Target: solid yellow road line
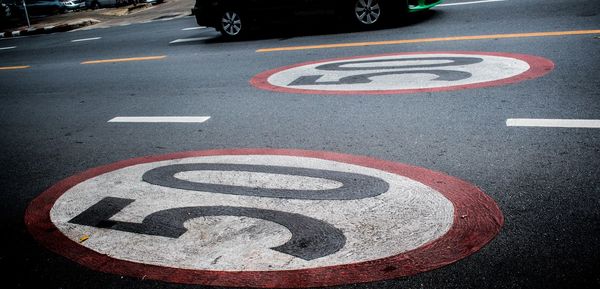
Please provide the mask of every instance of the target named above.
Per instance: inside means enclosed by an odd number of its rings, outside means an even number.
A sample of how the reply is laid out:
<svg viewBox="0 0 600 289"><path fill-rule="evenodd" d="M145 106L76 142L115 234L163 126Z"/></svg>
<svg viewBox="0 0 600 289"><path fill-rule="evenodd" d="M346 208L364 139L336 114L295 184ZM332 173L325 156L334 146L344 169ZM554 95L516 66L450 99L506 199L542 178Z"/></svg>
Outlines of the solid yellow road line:
<svg viewBox="0 0 600 289"><path fill-rule="evenodd" d="M0 67L0 70L12 70L23 69L30 68L30 66L7 66L5 67Z"/></svg>
<svg viewBox="0 0 600 289"><path fill-rule="evenodd" d="M553 36L579 35L594 34L600 34L600 30L579 30L575 31L540 32L526 33L498 34L487 35L467 36L442 37L440 38L425 38L417 39L395 40L386 41L366 42L343 43L335 44L314 45L271 48L260 49L255 52L269 52L284 51L305 50L316 49L337 48L352 47L367 46L390 45L433 42L450 41L475 40L491 39L510 38L544 37Z"/></svg>
<svg viewBox="0 0 600 289"><path fill-rule="evenodd" d="M142 57L124 58L110 59L98 60L86 61L80 63L82 64L92 64L111 63L124 62L139 61L154 60L158 60L162 59L166 57L165 55L161 56L154 56Z"/></svg>

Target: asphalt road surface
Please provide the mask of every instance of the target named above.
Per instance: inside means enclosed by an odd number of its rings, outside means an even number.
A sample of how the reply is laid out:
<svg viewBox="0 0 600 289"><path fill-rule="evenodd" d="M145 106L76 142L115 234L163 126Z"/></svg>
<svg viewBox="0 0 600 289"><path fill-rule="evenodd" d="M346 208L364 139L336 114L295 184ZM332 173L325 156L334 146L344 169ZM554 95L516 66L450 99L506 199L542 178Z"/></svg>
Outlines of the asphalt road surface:
<svg viewBox="0 0 600 289"><path fill-rule="evenodd" d="M93 234L72 237L71 247L58 243L60 250L50 249L44 239L57 229L35 230L25 224L26 210L30 203L57 182L86 170L128 159L189 151L252 148L268 153L270 149L323 151L406 164L446 174L482 190L499 207L505 223L490 242L445 266L433 270L435 257L415 261L432 270L393 279L362 283L378 273L364 269L364 279L343 275L343 288L600 288L600 130L600 2L577 0L505 0L440 6L427 13L415 15L400 25L364 32L350 31L343 25L279 24L276 32L262 32L247 41L224 42L213 28L198 28L193 17L118 27L0 40L0 165L2 248L1 258L4 288L213 288L205 285L183 284L146 275L144 271L122 275L117 267L100 273L97 266L82 265L69 258L65 248L113 242L108 238L97 242ZM484 86L464 86L459 89L393 88L387 93L351 92L360 79L350 77L340 94L316 89L297 90L291 81L300 74L283 75L281 83L254 77L268 70L315 61L378 55L408 56L417 67L437 66L431 52L441 58L459 55L458 61L492 62L494 55L503 59L498 63L471 71L473 78L491 71L492 78L519 65L506 61L521 55L535 72ZM209 117L190 122L108 122L116 117ZM75 216L66 201L55 209L56 216ZM134 257L148 255L149 246L137 243ZM103 192L119 191L118 180L114 186L91 187ZM393 213L375 222L395 224ZM393 84L386 76L366 83ZM447 68L437 76L452 77ZM458 4L466 0L448 0L445 4ZM215 218L233 225L237 220ZM468 219L467 215L453 216L454 220ZM251 227L261 232L261 221ZM74 209L81 198L72 197ZM255 268L240 256L240 263ZM573 124L563 120L588 120ZM558 120L547 128L548 119ZM253 216L253 210L238 215ZM415 217L404 211L402 218ZM153 179L165 183L160 174ZM227 237L228 228L217 239ZM118 251L103 253L117 257ZM304 281L318 277L303 275ZM391 248L383 246L375 253ZM397 60L394 65L408 65Z"/></svg>

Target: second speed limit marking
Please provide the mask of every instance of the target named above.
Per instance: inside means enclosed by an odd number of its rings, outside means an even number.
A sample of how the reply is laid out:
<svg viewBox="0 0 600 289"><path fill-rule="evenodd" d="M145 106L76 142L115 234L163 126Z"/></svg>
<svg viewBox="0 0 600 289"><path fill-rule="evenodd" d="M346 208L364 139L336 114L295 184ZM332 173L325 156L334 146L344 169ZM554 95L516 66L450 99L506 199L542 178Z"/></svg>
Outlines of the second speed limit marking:
<svg viewBox="0 0 600 289"><path fill-rule="evenodd" d="M502 215L493 200L471 184L443 174L416 167L364 157L326 152L265 149L238 149L190 152L129 160L93 169L58 183L33 201L26 213L26 222L34 237L50 249L88 267L112 273L174 282L209 285L281 288L350 284L405 276L438 268L468 256L486 244L498 233L503 221Z"/></svg>
<svg viewBox="0 0 600 289"><path fill-rule="evenodd" d="M442 91L486 87L513 83L542 76L552 70L554 65L550 60L537 56L509 53L483 52L419 52L417 53L401 53L323 60L297 64L267 71L256 76L250 81L255 87L279 92L315 94L393 94Z"/></svg>

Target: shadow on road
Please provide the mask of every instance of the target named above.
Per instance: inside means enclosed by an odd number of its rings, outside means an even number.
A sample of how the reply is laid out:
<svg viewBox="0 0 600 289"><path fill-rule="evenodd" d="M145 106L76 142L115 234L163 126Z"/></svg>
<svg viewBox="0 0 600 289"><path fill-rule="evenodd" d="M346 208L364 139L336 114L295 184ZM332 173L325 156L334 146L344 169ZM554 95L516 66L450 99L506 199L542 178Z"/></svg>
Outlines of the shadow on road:
<svg viewBox="0 0 600 289"><path fill-rule="evenodd" d="M219 36L198 42L179 43L176 45L198 45L198 43L205 44L216 44L230 42L239 42L270 39L278 39L285 40L297 37L323 35L331 35L362 31L391 29L414 25L418 25L434 18L442 16L442 11L429 10L417 13L410 13L403 18L381 26L367 30L358 28L336 17L332 17L324 20L323 18L298 18L285 23L278 23L264 24L257 27L245 38L236 40L230 40L224 37Z"/></svg>

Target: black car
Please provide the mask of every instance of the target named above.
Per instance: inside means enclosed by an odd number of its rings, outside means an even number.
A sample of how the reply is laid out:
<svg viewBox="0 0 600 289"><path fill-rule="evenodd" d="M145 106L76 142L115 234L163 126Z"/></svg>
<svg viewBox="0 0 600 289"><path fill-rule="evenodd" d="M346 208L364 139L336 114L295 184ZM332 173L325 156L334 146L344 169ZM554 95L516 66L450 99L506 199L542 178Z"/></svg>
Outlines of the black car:
<svg viewBox="0 0 600 289"><path fill-rule="evenodd" d="M441 0L197 0L193 12L199 25L213 27L219 30L225 37L234 38L240 37L248 32L248 27L260 22L265 23L273 23L299 16L319 14L329 16L341 16L358 26L367 27L372 27L401 14L414 9L424 10L434 6Z"/></svg>
<svg viewBox="0 0 600 289"><path fill-rule="evenodd" d="M27 13L31 16L36 16L49 15L61 13L64 13L67 9L64 2L69 1L73 2L76 1L81 1L79 0L25 0L27 8ZM10 6L12 11L10 12L15 16L25 18L25 11L23 5L23 0L3 0L2 2Z"/></svg>

